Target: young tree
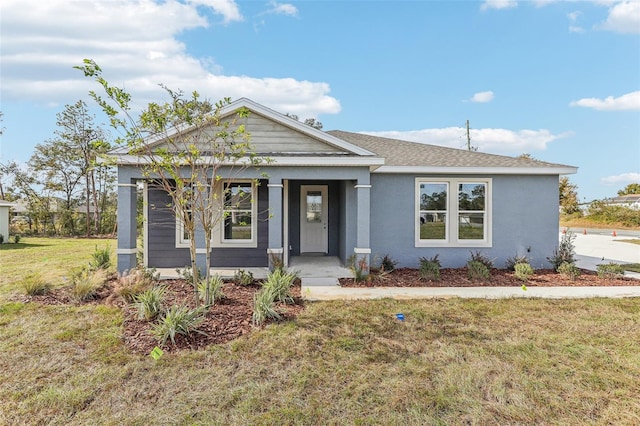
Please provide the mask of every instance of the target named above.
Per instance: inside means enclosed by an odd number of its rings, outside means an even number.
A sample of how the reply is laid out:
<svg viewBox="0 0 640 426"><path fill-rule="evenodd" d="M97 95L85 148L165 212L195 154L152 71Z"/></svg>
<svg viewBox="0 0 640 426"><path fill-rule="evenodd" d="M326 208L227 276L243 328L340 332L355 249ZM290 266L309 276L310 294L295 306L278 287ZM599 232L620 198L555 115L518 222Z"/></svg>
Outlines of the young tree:
<svg viewBox="0 0 640 426"><path fill-rule="evenodd" d="M205 260L205 281L209 283L211 260L211 235L214 229L225 217L225 203L241 203L242 196L232 190L231 183L243 169L257 166L267 159L261 158L256 155L250 142L250 135L241 122L250 115L248 109L239 109L233 117L222 117L222 110L232 102L227 98L213 105L193 92L189 98L162 85L169 96L169 102L148 104L137 120L130 113L131 95L120 88L110 85L102 76L102 69L92 60L85 60L83 66L76 67L95 80L104 88L107 98L103 98L92 91L91 95L110 118L113 126L124 133L117 143L128 148L128 153L139 157L143 174L168 194L174 215L182 224L190 242L190 258L196 303L199 303L198 292L197 237L200 230L204 236ZM211 300L206 285L205 304Z"/></svg>
<svg viewBox="0 0 640 426"><path fill-rule="evenodd" d="M571 183L568 177L562 176L559 180L559 201L561 209L564 214L572 214L580 211L579 207L577 189L577 185Z"/></svg>
<svg viewBox="0 0 640 426"><path fill-rule="evenodd" d="M640 183L632 183L627 185L624 189L620 190L617 192L618 196L631 195L640 194Z"/></svg>

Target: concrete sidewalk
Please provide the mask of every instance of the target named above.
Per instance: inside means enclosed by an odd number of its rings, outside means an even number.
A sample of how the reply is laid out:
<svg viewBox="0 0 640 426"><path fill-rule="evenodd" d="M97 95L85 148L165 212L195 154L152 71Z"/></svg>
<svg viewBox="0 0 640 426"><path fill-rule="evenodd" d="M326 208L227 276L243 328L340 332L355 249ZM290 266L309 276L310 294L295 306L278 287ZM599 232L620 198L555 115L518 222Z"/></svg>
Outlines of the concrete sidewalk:
<svg viewBox="0 0 640 426"><path fill-rule="evenodd" d="M302 284L302 294L305 299L311 301L342 300L360 300L390 298L400 300L417 299L450 298L454 297L465 298L500 299L507 298L542 298L557 299L605 297L612 298L640 297L640 286L598 287L528 287L526 291L519 287L391 287L357 288L333 286L306 286Z"/></svg>

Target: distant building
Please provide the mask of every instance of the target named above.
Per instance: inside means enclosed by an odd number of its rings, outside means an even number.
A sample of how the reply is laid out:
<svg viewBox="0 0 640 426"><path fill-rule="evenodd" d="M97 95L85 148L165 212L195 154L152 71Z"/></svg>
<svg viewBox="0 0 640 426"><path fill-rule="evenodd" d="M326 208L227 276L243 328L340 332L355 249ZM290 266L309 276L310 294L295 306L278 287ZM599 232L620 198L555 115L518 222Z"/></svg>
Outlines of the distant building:
<svg viewBox="0 0 640 426"><path fill-rule="evenodd" d="M605 203L610 206L617 206L631 208L636 210L640 210L640 194L633 194L631 195L627 195L619 196L605 200Z"/></svg>

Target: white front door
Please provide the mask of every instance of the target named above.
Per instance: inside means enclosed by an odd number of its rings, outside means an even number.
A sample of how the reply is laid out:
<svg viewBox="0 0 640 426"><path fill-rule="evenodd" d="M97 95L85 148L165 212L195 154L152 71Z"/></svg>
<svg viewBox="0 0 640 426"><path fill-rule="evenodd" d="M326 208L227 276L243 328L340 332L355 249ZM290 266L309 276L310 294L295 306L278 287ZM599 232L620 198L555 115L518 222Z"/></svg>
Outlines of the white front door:
<svg viewBox="0 0 640 426"><path fill-rule="evenodd" d="M300 248L300 253L321 253L326 254L328 251L328 217L327 194L328 190L326 185L301 185Z"/></svg>

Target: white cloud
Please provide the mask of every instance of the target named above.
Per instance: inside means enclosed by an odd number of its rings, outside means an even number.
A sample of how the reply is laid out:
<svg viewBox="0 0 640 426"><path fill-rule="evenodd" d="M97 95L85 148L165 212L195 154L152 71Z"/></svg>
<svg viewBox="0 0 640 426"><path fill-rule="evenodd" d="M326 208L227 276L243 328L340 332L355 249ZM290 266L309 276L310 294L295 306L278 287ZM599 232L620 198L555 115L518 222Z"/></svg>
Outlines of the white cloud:
<svg viewBox="0 0 640 426"><path fill-rule="evenodd" d="M213 9L217 14L222 15L225 23L234 22L239 22L243 20L243 17L237 5L234 0L187 0L190 4L207 6Z"/></svg>
<svg viewBox="0 0 640 426"><path fill-rule="evenodd" d="M269 4L270 8L266 13L280 14L294 17L298 15L298 9L294 5L285 3L279 3L275 1L270 1Z"/></svg>
<svg viewBox="0 0 640 426"><path fill-rule="evenodd" d="M616 98L609 96L603 99L595 98L585 98L570 102L570 106L576 106L590 108L603 111L619 111L623 110L640 111L640 91L635 91Z"/></svg>
<svg viewBox="0 0 640 426"><path fill-rule="evenodd" d="M601 178L601 183L608 185L614 185L636 183L640 183L640 173L634 172L626 173L617 175L609 176Z"/></svg>
<svg viewBox="0 0 640 426"><path fill-rule="evenodd" d="M624 1L614 5L609 10L609 14L606 21L602 24L601 28L621 33L640 34L640 2L636 1Z"/></svg>
<svg viewBox="0 0 640 426"><path fill-rule="evenodd" d="M324 113L336 113L340 111L340 103L329 95L330 86L323 82L302 81L291 78L264 78L242 75L224 75L222 66L212 57L197 58L188 53L184 44L177 39L177 35L186 31L209 26L207 18L198 11L205 6L222 15L227 23L242 17L234 11L235 3L230 1L196 0L183 3L172 0L157 3L151 0L87 0L79 1L57 0L3 0L0 6L3 27L1 56L2 68L2 82L0 95L4 101L34 101L44 105L59 105L87 97L88 89L99 90L97 85L72 68L86 58L94 59L104 70L104 77L113 84L124 87L141 106L152 100L165 99L158 83L187 92L197 90L204 97L215 101L223 97L237 98L245 96L279 111L314 117Z"/></svg>
<svg viewBox="0 0 640 426"><path fill-rule="evenodd" d="M494 98L494 93L491 91L485 91L483 92L479 92L474 94L470 100L471 102L480 103L486 103L491 102Z"/></svg>
<svg viewBox="0 0 640 426"><path fill-rule="evenodd" d="M470 129L471 144L478 147L480 152L512 155L521 153L545 150L548 144L556 140L573 135L569 132L554 134L545 129L537 130L530 130L526 129L517 131L505 129L487 128L483 129ZM371 132L365 131L361 133L422 143L444 146L454 148L461 148L466 146L466 131L459 127L448 127L406 131L385 131Z"/></svg>
<svg viewBox="0 0 640 426"><path fill-rule="evenodd" d="M481 10L485 11L491 9L504 9L513 8L517 6L517 0L485 0L481 6Z"/></svg>
<svg viewBox="0 0 640 426"><path fill-rule="evenodd" d="M585 31L585 29L581 27L577 26L570 25L569 27L569 31L573 33L584 33Z"/></svg>

